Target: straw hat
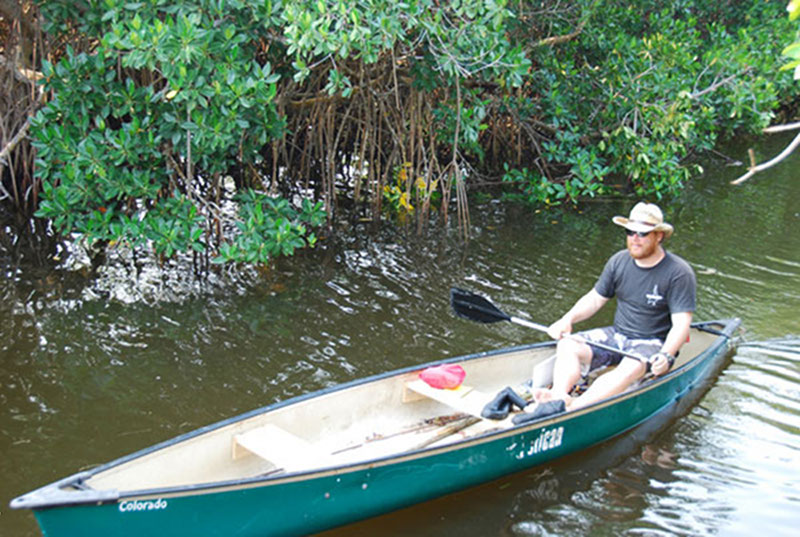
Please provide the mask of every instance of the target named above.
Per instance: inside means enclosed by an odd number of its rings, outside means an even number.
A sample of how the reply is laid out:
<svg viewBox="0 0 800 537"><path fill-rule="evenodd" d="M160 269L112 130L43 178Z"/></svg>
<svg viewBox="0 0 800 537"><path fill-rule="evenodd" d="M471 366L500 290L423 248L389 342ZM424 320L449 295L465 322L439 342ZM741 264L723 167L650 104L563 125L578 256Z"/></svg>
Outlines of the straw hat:
<svg viewBox="0 0 800 537"><path fill-rule="evenodd" d="M632 231L639 231L643 232L656 231L660 231L664 233L664 239L669 238L672 234L674 230L673 226L663 221L663 214L659 207L651 203L639 202L632 209L629 217L619 216L615 216L612 220L614 223Z"/></svg>

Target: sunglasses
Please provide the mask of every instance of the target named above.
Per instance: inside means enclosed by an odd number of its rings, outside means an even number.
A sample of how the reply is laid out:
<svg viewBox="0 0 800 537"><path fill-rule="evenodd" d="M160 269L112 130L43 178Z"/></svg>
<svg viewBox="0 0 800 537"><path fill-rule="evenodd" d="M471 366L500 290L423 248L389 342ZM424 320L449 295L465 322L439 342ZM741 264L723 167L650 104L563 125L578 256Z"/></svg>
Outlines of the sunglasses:
<svg viewBox="0 0 800 537"><path fill-rule="evenodd" d="M641 238L647 237L652 231L633 231L629 229L625 230L627 236L633 236L635 235Z"/></svg>

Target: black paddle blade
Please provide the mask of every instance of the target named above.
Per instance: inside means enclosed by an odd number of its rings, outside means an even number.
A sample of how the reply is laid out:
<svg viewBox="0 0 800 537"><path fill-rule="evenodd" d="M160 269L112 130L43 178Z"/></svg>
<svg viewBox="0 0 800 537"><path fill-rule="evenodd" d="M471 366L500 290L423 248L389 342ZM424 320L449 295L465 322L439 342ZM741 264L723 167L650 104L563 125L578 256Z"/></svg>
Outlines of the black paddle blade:
<svg viewBox="0 0 800 537"><path fill-rule="evenodd" d="M451 288L450 295L450 299L451 305L457 316L470 320L485 323L491 323L510 320L510 316L500 310L485 298L472 292L457 288Z"/></svg>

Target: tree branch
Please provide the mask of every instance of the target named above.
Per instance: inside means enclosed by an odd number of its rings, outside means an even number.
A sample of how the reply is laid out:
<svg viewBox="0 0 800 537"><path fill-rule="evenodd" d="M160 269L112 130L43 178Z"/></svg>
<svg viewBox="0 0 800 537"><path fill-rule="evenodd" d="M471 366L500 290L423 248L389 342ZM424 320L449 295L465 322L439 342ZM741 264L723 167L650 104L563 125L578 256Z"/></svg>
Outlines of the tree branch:
<svg viewBox="0 0 800 537"><path fill-rule="evenodd" d="M584 9L582 15L576 28L574 31L568 34L550 37L541 39L534 45L535 47L548 46L554 46L562 44L572 40L579 36L582 32L588 21L593 15L599 1L595 0L592 4Z"/></svg>
<svg viewBox="0 0 800 537"><path fill-rule="evenodd" d="M586 22L585 18L578 26L575 31L565 35L553 36L539 40L536 44L535 47L548 46L554 46L565 43L579 36L582 32Z"/></svg>
<svg viewBox="0 0 800 537"><path fill-rule="evenodd" d="M37 81L44 77L43 73L37 71L14 65L13 62L9 61L4 55L0 54L0 67L6 68L12 72L14 76L19 82L35 85Z"/></svg>
<svg viewBox="0 0 800 537"><path fill-rule="evenodd" d="M0 152L0 165L4 166L8 164L7 159L10 154L22 139L24 139L30 124L27 120L23 126L6 145Z"/></svg>
<svg viewBox="0 0 800 537"><path fill-rule="evenodd" d="M23 126L0 152L0 174L1 176L3 167L8 166L7 158L21 140L25 138L30 122L27 120ZM0 200L11 198L11 196L0 180Z"/></svg>
<svg viewBox="0 0 800 537"><path fill-rule="evenodd" d="M800 122L795 122L795 123L773 126L763 129L763 133L777 133L800 129Z"/></svg>
<svg viewBox="0 0 800 537"><path fill-rule="evenodd" d="M757 173L773 166L788 157L800 144L800 134L798 134L790 144L776 157L769 161L756 166L751 166L748 172L737 179L731 182L731 184L738 185L750 178Z"/></svg>
<svg viewBox="0 0 800 537"><path fill-rule="evenodd" d="M733 80L745 74L751 70L751 67L748 67L741 72L742 73L737 73L723 79L717 81L707 88L703 90L690 94L690 98L695 99L702 96L706 94L714 91L720 87L727 84Z"/></svg>

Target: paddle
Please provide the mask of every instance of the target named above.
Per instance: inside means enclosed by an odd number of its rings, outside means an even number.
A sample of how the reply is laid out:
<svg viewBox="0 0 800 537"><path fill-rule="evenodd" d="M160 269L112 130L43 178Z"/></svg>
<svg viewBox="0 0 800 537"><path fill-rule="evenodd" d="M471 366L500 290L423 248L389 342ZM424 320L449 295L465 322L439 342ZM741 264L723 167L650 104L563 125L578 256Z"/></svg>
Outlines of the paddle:
<svg viewBox="0 0 800 537"><path fill-rule="evenodd" d="M547 326L509 315L498 308L487 299L473 292L457 288L451 288L450 295L451 305L457 316L470 320L485 323L492 323L502 321L506 321L547 333ZM570 335L570 338L599 348L633 358L646 363L647 361L644 357L609 346Z"/></svg>

